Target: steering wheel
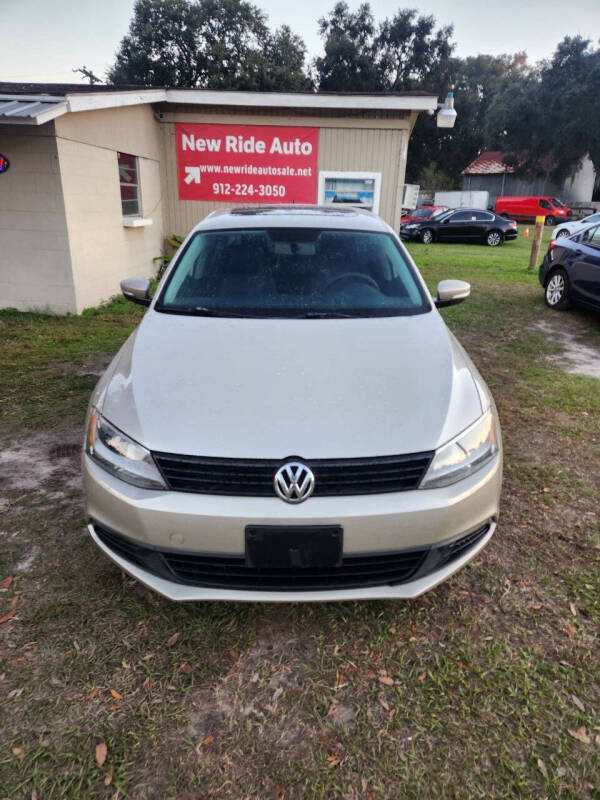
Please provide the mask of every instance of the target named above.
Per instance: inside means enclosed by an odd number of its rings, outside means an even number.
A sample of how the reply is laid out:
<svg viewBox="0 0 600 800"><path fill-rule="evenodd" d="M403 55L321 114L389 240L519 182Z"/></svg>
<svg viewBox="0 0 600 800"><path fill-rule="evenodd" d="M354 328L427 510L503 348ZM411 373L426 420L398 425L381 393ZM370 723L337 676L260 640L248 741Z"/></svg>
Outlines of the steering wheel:
<svg viewBox="0 0 600 800"><path fill-rule="evenodd" d="M354 272L346 272L335 277L326 284L326 289L328 289L338 282L349 279L354 280L359 280L372 286L380 292L380 288L377 283L372 277L362 273Z"/></svg>

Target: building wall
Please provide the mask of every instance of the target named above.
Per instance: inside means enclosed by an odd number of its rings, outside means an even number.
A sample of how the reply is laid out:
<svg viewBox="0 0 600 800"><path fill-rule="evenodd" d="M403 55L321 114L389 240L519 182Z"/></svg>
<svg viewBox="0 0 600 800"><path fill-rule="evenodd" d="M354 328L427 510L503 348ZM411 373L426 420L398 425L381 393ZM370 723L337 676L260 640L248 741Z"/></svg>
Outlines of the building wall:
<svg viewBox="0 0 600 800"><path fill-rule="evenodd" d="M594 188L596 176L594 165L588 155L581 162L580 167L572 176L565 181L562 191L559 197L567 202L578 203L586 203L591 204Z"/></svg>
<svg viewBox="0 0 600 800"><path fill-rule="evenodd" d="M383 173L379 213L387 222L397 229L399 225L408 141L416 116L407 112L349 112L345 114L338 112L309 112L266 109L239 109L234 112L217 108L205 108L200 113L196 107L171 107L163 112L160 126L163 139L164 154L162 172L166 232L184 235L208 214L228 203L180 201L178 195L174 122L197 123L282 125L320 127L318 163L318 170L366 171Z"/></svg>
<svg viewBox="0 0 600 800"><path fill-rule="evenodd" d="M183 202L178 199L174 125L176 121L235 124L263 124L319 127L318 170L379 172L382 176L379 214L397 229L399 224L409 136L417 116L416 112L301 110L241 108L234 111L220 107L162 106L125 106L103 110L69 113L39 127L24 125L0 125L0 151L11 160L11 168L0 177L0 307L38 308L58 313L79 312L118 293L120 280L129 276L151 276L156 270L153 258L161 253L166 233L186 233L209 212L228 204ZM117 159L118 151L138 156L143 216L153 221L151 226L132 228L123 225Z"/></svg>
<svg viewBox="0 0 600 800"><path fill-rule="evenodd" d="M133 106L63 115L56 120L56 140L66 215L75 293L75 310L79 312L119 293L119 282L126 277L150 277L157 269L152 259L161 253L164 233L160 176L161 142L159 129L150 106ZM122 216L117 155L120 151L138 156L142 212L143 216L152 220L152 225L136 228L124 227Z"/></svg>
<svg viewBox="0 0 600 800"><path fill-rule="evenodd" d="M529 196L555 196L567 203L590 203L593 195L595 176L593 164L587 156L582 162L580 169L562 185L557 184L545 177L529 180L524 179L514 174L463 175L462 181L463 189L490 191L490 205L494 205L496 198L500 195Z"/></svg>
<svg viewBox="0 0 600 800"><path fill-rule="evenodd" d="M14 307L20 310L51 310L59 313L74 312L76 307L63 194L60 176L59 162L53 124L49 123L40 127L0 125L0 151L10 160L10 169L0 176L0 308Z"/></svg>

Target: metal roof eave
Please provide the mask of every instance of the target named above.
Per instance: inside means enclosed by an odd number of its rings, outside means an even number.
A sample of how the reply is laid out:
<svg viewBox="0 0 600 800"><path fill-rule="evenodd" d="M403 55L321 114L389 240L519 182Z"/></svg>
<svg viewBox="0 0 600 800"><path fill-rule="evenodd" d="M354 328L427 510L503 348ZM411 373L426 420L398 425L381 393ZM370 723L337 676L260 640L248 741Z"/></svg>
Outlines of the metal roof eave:
<svg viewBox="0 0 600 800"><path fill-rule="evenodd" d="M35 95L20 95L0 94L0 124L41 125L66 113L86 111L162 102L187 105L271 108L275 107L312 109L382 111L434 111L438 105L437 96L424 94L389 95L381 94L328 94L310 93L229 91L198 89L177 89L154 88L147 89L97 93L67 93L63 96L45 94Z"/></svg>
<svg viewBox="0 0 600 800"><path fill-rule="evenodd" d="M67 112L69 103L63 98L52 97L47 95L28 96L22 95L16 96L0 95L0 123L4 124L27 125L41 125Z"/></svg>
<svg viewBox="0 0 600 800"><path fill-rule="evenodd" d="M166 89L166 103L202 105L241 106L328 109L379 110L436 111L438 104L437 95L337 94L232 91L198 89Z"/></svg>
<svg viewBox="0 0 600 800"><path fill-rule="evenodd" d="M66 95L70 112L75 112L144 104L148 104L167 101L168 91L162 88L143 89L139 91L129 90L118 92L92 93L88 94L82 93L72 93Z"/></svg>

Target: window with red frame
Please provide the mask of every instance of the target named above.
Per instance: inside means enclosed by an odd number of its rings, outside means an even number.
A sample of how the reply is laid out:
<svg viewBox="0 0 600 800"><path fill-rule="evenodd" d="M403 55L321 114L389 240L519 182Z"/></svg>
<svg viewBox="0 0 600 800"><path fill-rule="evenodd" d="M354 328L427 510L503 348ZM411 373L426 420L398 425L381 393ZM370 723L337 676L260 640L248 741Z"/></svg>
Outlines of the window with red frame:
<svg viewBox="0 0 600 800"><path fill-rule="evenodd" d="M140 194L138 164L138 158L134 155L122 153L118 153L118 164L122 210L123 216L139 216L141 213Z"/></svg>

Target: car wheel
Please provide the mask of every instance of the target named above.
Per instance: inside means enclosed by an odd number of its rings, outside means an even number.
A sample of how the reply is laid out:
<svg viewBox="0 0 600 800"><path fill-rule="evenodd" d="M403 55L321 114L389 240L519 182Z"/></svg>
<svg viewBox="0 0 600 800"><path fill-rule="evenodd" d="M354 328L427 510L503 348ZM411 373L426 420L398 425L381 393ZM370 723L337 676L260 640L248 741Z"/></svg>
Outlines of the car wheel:
<svg viewBox="0 0 600 800"><path fill-rule="evenodd" d="M556 239L563 238L569 235L569 231L566 229L560 229L556 234Z"/></svg>
<svg viewBox="0 0 600 800"><path fill-rule="evenodd" d="M545 225L547 226L551 226L555 225L556 221L554 217L550 215L547 215L545 219Z"/></svg>
<svg viewBox="0 0 600 800"><path fill-rule="evenodd" d="M420 239L422 243L427 244L432 243L434 238L433 230L429 229L424 229L420 234Z"/></svg>
<svg viewBox="0 0 600 800"><path fill-rule="evenodd" d="M503 237L500 231L493 230L487 233L485 240L486 244L491 247L497 247L503 243Z"/></svg>
<svg viewBox="0 0 600 800"><path fill-rule="evenodd" d="M551 273L545 287L545 301L548 307L557 310L566 308L570 305L569 296L569 282L566 272L562 269L557 269Z"/></svg>

